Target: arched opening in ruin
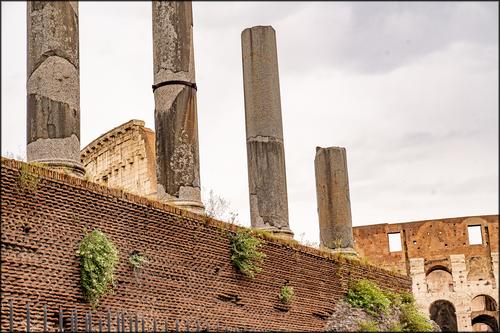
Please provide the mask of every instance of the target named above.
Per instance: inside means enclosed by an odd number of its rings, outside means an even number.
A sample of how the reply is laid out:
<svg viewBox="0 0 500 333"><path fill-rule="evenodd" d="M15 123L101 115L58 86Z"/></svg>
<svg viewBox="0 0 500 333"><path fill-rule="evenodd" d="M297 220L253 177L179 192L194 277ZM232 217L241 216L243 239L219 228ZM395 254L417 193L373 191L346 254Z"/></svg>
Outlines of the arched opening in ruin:
<svg viewBox="0 0 500 333"><path fill-rule="evenodd" d="M451 272L449 268L444 265L437 264L427 269L426 274L427 275L428 275L432 272L438 270L442 270L448 272L450 275L451 273Z"/></svg>
<svg viewBox="0 0 500 333"><path fill-rule="evenodd" d="M427 289L428 292L449 292L453 291L453 280L452 275L446 268L441 266L437 266L430 269L426 277Z"/></svg>
<svg viewBox="0 0 500 333"><path fill-rule="evenodd" d="M457 320L455 308L451 302L444 300L437 300L431 304L430 309L430 318L437 323L443 332L457 332Z"/></svg>
<svg viewBox="0 0 500 333"><path fill-rule="evenodd" d="M471 306L471 311L496 311L497 309L497 304L495 300L490 296L486 295L478 295L472 299Z"/></svg>
<svg viewBox="0 0 500 333"><path fill-rule="evenodd" d="M479 315L472 320L472 326L474 331L477 332L498 332L498 325L497 320L493 317L489 315Z"/></svg>

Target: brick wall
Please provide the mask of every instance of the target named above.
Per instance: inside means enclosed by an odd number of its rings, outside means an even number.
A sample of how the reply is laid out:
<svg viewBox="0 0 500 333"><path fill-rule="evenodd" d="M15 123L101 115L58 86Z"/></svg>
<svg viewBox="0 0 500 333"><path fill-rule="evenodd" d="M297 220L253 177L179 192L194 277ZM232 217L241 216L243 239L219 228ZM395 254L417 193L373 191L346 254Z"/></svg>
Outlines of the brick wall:
<svg viewBox="0 0 500 333"><path fill-rule="evenodd" d="M79 261L75 254L85 230L100 229L113 241L120 254L120 260L116 273L117 284L113 293L105 296L93 318L103 316L106 308L138 312L161 319L172 318L192 318L209 321L212 328L218 321L231 327L262 330L311 331L323 330L327 319L338 299L344 296L350 279L368 278L389 290L411 290L410 278L372 266L368 266L294 243L270 238L264 240L263 251L267 256L262 266L263 270L252 280L244 277L233 268L230 261L230 251L227 232L237 227L114 189L108 188L63 174L2 158L1 181L1 263L2 329L7 330L8 300L14 300L16 317L24 315L23 301L30 301L32 314L40 319L42 303L55 310L60 306L78 309L80 313L89 309L89 305L83 301L79 281ZM127 258L136 249L147 256L150 261L141 274L135 274L127 263ZM286 312L278 301L278 292L285 282L294 287L295 297ZM38 183L35 189L22 189L19 180L21 165L37 175ZM50 327L55 328L56 317L50 314ZM24 322L15 321L15 327L24 328Z"/></svg>
<svg viewBox="0 0 500 333"><path fill-rule="evenodd" d="M353 233L355 240L355 248L361 255L370 259L372 263L387 268L394 267L403 274L409 273L409 258L425 258L427 271L438 264L451 270L450 262L448 258L450 255L463 254L467 262L474 258L490 258L492 253L498 253L498 246L499 242L498 235L498 215L485 215L479 216L450 218L402 223L372 225L353 227ZM471 225L481 226L482 244L474 245L469 245L468 232L467 227ZM389 252L388 233L400 233L402 250L395 252Z"/></svg>

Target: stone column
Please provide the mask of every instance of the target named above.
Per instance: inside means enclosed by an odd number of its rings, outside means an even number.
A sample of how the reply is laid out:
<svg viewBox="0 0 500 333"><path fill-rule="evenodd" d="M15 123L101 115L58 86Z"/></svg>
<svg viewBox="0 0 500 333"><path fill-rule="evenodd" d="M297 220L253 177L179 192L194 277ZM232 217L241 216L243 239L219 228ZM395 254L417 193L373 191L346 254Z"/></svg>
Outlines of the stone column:
<svg viewBox="0 0 500 333"><path fill-rule="evenodd" d="M52 168L65 170L82 177L85 171L80 161L80 94L79 71L79 46L78 1L27 1L27 139L27 161L47 164Z"/></svg>
<svg viewBox="0 0 500 333"><path fill-rule="evenodd" d="M200 182L196 90L194 60L192 7L190 2L178 2L152 1L154 68L154 82L156 151L157 195L159 200L168 202L198 213L204 213L204 207L201 201L200 190Z"/></svg>
<svg viewBox="0 0 500 333"><path fill-rule="evenodd" d="M429 306L435 300L429 297L427 290L426 276L425 271L424 258L409 258L409 275L412 280L412 292L415 298L416 303L421 312L429 318Z"/></svg>
<svg viewBox="0 0 500 333"><path fill-rule="evenodd" d="M427 287L425 271L424 264L424 258L409 258L409 272L412 279L412 291L419 304L426 299L427 292Z"/></svg>
<svg viewBox="0 0 500 333"><path fill-rule="evenodd" d="M246 130L251 223L252 227L267 230L285 237L294 237L289 227L286 177L281 108L277 53L275 30L270 26L257 26L243 30L241 35L244 88Z"/></svg>
<svg viewBox="0 0 500 333"><path fill-rule="evenodd" d="M467 286L467 279L468 271L466 263L464 254L453 254L455 255L450 255L451 269L454 287L454 291L459 290Z"/></svg>
<svg viewBox="0 0 500 333"><path fill-rule="evenodd" d="M351 211L347 165L346 154L346 148L336 147L323 148L317 146L315 160L316 189L320 231L320 245L329 249L341 252L346 252L354 254Z"/></svg>

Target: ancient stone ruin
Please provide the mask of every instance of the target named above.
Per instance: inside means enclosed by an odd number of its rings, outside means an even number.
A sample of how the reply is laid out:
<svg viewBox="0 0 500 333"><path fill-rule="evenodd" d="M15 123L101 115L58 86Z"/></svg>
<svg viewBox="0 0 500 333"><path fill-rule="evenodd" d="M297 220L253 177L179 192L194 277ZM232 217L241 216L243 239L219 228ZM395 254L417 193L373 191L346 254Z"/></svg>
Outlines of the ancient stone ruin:
<svg viewBox="0 0 500 333"><path fill-rule="evenodd" d="M131 120L103 134L84 147L81 152L81 161L86 170L86 177L91 181L114 188L118 188L128 192L155 199L157 194L156 172L155 133L150 129L145 127L144 121L136 120Z"/></svg>
<svg viewBox="0 0 500 333"><path fill-rule="evenodd" d="M412 290L422 310L441 327L442 331L498 331L499 310L498 305L498 290L499 230L498 215L489 215L485 216L463 217L401 223L382 224L353 227L356 251L370 262L384 268L395 270L412 278Z"/></svg>
<svg viewBox="0 0 500 333"><path fill-rule="evenodd" d="M195 212L203 212L205 207L201 204L197 115L197 110L193 39L193 23L191 2L176 2L152 1L154 65L154 83L153 87L155 102L156 161L157 173L157 196L159 200L166 201Z"/></svg>
<svg viewBox="0 0 500 333"><path fill-rule="evenodd" d="M120 293L110 298L109 304L141 309L159 314L171 309L186 315L205 316L214 322L218 316L242 328L313 330L323 329L325 320L352 278L368 277L388 289L409 290L409 278L387 271L393 269L412 278L412 289L421 308L445 330L498 330L498 215L355 227L353 233L347 166L346 149L341 147L317 148L314 160L321 245L326 251L291 246L293 234L289 224L283 130L275 30L270 25L247 28L241 34L251 224L253 228L270 231L279 237L266 243L268 258L266 284L242 280L225 261L228 252L226 240L220 236L237 228L206 218L200 194L200 174L192 11L191 2L152 2L155 131L145 128L142 121L132 120L103 134L80 151L80 112L78 2L27 2L28 51L27 63L27 159L90 181L13 161L2 161L2 227L6 227L2 239L2 273L9 276L8 284L2 286L2 296L13 296L22 287L30 290L21 296L29 299L41 289L47 294L39 297L50 301L55 287L63 303L74 302L79 292L75 277L74 244L86 227L99 227L113 235L125 252L136 253L138 246L151 254L153 265L150 272L157 279L145 281L147 301L131 299L138 287L130 277L123 278ZM298 287L301 310L296 312L275 303L274 292L291 281ZM339 261L333 252L356 254L385 269ZM480 230L481 242L472 244L467 232L474 227ZM57 282L55 286L44 279L44 273ZM399 247L391 249L391 241L399 239ZM253 295L260 289L268 291L266 295ZM41 242L37 233L44 235L46 242ZM9 325L2 317L2 329ZM30 186L20 186L27 178ZM122 262L121 273L128 271ZM206 306L214 311L207 315ZM14 276L20 272L22 281Z"/></svg>
<svg viewBox="0 0 500 333"><path fill-rule="evenodd" d="M275 30L270 26L257 26L243 30L241 34L243 69L245 109L250 207L251 223L252 227L268 230L289 237L294 237L289 227L287 191L281 109L277 52Z"/></svg>
<svg viewBox="0 0 500 333"><path fill-rule="evenodd" d="M37 1L33 2L29 1L27 5L27 36L28 40L27 69L27 161L48 164L51 168L66 170L78 176L83 176L84 170L80 162L80 88L79 53L78 2L63 2L55 1L47 2Z"/></svg>
<svg viewBox="0 0 500 333"><path fill-rule="evenodd" d="M339 252L354 253L353 246L352 223L350 200L346 152L345 148L339 147L333 147L325 148L317 147L315 161L316 184L318 212L320 229L320 244L324 247Z"/></svg>

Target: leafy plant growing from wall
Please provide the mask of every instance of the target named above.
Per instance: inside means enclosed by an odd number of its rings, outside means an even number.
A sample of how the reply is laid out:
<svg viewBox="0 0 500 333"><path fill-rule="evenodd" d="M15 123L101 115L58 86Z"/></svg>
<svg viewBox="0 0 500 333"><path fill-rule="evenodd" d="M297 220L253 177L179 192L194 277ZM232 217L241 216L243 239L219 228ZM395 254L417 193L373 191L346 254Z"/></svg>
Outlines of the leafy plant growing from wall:
<svg viewBox="0 0 500 333"><path fill-rule="evenodd" d="M414 298L411 293L403 293L399 295L401 300L398 304L399 310L401 311L400 320L400 324L402 331L407 332L433 332L433 326L419 310L417 306Z"/></svg>
<svg viewBox="0 0 500 333"><path fill-rule="evenodd" d="M376 284L366 279L362 279L351 283L346 298L349 304L354 307L361 308L372 317L370 320L358 322L358 329L361 331L377 331L382 330L394 332L432 332L434 329L432 324L419 310L412 294L407 292L397 293L385 291L381 290ZM381 326L385 324L385 329Z"/></svg>
<svg viewBox="0 0 500 333"><path fill-rule="evenodd" d="M347 294L347 301L354 307L362 308L368 313L374 316L377 316L388 311L391 301L377 285L370 281L365 279L352 282Z"/></svg>
<svg viewBox="0 0 500 333"><path fill-rule="evenodd" d="M279 295L279 299L281 303L286 304L290 303L294 296L294 292L293 287L285 285L281 287Z"/></svg>
<svg viewBox="0 0 500 333"><path fill-rule="evenodd" d="M265 254L259 251L261 244L260 240L252 236L249 230L235 232L234 234L229 233L229 238L231 246L231 262L241 273L248 277L252 278L263 269L258 266L265 259Z"/></svg>
<svg viewBox="0 0 500 333"><path fill-rule="evenodd" d="M128 260L129 264L134 270L135 271L142 269L143 267L149 263L149 261L147 257L141 254L137 251L133 251L131 255L129 256Z"/></svg>
<svg viewBox="0 0 500 333"><path fill-rule="evenodd" d="M93 231L85 235L81 243L77 252L80 259L80 281L84 297L94 308L98 306L99 300L109 289L114 282L114 273L119 259L118 252L112 242L107 238L105 234L98 229L94 229Z"/></svg>

